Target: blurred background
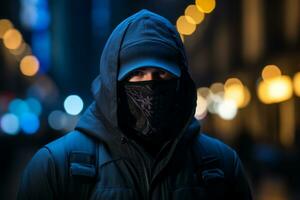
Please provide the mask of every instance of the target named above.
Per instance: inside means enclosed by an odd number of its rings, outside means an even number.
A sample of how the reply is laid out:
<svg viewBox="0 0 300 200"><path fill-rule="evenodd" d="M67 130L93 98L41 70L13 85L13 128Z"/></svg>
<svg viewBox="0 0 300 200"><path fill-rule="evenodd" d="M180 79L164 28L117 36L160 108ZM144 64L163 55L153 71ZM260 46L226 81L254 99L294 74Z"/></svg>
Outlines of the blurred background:
<svg viewBox="0 0 300 200"><path fill-rule="evenodd" d="M222 140L237 150L244 164L251 181L256 200L300 200L300 113L300 0L161 0L115 0L65 1L33 0L1 0L0 5L0 199L15 199L21 174L28 161L39 147L72 130L81 114L92 101L90 83L98 73L98 65L102 49L109 35L116 25L130 15L143 8L156 12L170 20L180 33L188 55L191 74L198 87L198 95L196 116L202 125L202 130Z"/></svg>

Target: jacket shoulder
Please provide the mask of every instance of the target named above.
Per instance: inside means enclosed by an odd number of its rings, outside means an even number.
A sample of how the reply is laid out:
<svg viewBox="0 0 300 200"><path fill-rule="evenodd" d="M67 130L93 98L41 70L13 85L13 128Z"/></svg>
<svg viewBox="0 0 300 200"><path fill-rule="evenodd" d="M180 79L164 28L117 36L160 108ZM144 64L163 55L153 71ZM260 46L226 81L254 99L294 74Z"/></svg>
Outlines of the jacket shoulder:
<svg viewBox="0 0 300 200"><path fill-rule="evenodd" d="M38 150L33 157L27 166L23 173L22 180L21 179L18 195L18 199L55 199L59 196L63 199L68 186L67 182L69 179L69 158L70 154L74 151L81 152L86 152L90 154L94 154L95 148L93 139L87 136L80 132L76 131L72 131L67 134L47 144Z"/></svg>
<svg viewBox="0 0 300 200"><path fill-rule="evenodd" d="M71 131L65 135L45 145L45 149L46 148L52 153L54 157L58 154L60 156L71 151L77 151L75 150L81 151L85 151L92 152L94 149L94 139L78 131Z"/></svg>
<svg viewBox="0 0 300 200"><path fill-rule="evenodd" d="M224 156L224 154L235 154L235 150L234 150L226 144L221 141L218 139L211 136L209 136L206 134L201 134L197 136L196 143L197 149L198 147L200 152L200 150L205 153L221 156Z"/></svg>
<svg viewBox="0 0 300 200"><path fill-rule="evenodd" d="M27 165L24 171L23 171L21 180L19 185L19 189L17 199L43 199L47 200L54 199L58 193L57 188L50 186L56 185L55 165L51 155L49 151L45 148L40 148L35 154Z"/></svg>
<svg viewBox="0 0 300 200"><path fill-rule="evenodd" d="M78 131L71 131L65 135L47 144L43 147L47 149L51 155L57 167L57 170L61 172L61 173L65 173L65 170L67 166L70 153L74 151L85 152L89 152L87 153L93 154L94 150L94 143L93 139ZM61 176L59 177L65 177L65 174L60 174Z"/></svg>
<svg viewBox="0 0 300 200"><path fill-rule="evenodd" d="M82 153L91 155L95 155L95 142L93 139L78 131L71 131L65 135L49 143L44 146L50 153L52 157L55 164L56 174L58 187L63 191L67 191L67 186L69 185L65 182L69 180L70 173L69 169L70 165L71 154L76 153Z"/></svg>

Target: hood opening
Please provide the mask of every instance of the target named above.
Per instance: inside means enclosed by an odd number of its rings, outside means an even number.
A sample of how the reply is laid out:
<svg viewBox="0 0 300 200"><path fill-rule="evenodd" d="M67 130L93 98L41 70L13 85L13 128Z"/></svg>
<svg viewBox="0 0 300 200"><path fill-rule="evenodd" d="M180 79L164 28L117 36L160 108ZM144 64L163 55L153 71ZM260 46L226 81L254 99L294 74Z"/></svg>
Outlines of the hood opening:
<svg viewBox="0 0 300 200"><path fill-rule="evenodd" d="M181 89L185 98L183 98L184 103L181 109L185 109L185 113L183 127L188 123L189 119L193 117L196 103L196 91L195 86L188 72L187 61L184 48L179 35L174 26L166 19L154 13L147 10L142 10L129 17L119 24L114 30L107 41L103 50L100 61L100 72L96 79L93 81L92 90L94 97L94 101L82 116L77 124L76 129L80 130L102 141L110 143L110 144L119 145L123 135L119 128L118 121L118 81L119 61L120 51L122 47L129 45L139 40L145 40L152 39L164 42L180 52L181 83Z"/></svg>

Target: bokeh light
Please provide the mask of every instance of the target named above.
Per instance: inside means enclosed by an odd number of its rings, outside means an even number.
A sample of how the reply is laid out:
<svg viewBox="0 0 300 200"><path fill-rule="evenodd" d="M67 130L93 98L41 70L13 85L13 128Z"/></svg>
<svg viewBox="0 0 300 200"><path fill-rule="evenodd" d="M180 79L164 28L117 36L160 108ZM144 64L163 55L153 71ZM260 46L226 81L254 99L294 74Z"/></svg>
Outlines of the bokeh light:
<svg viewBox="0 0 300 200"><path fill-rule="evenodd" d="M6 31L13 28L13 25L10 20L6 19L1 19L0 22L0 39L3 38L4 35Z"/></svg>
<svg viewBox="0 0 300 200"><path fill-rule="evenodd" d="M221 102L218 106L218 114L221 118L226 120L230 120L234 119L235 115L236 117L237 112L237 108L236 103L232 100L225 100Z"/></svg>
<svg viewBox="0 0 300 200"><path fill-rule="evenodd" d="M19 48L22 43L22 36L20 32L18 30L14 29L10 29L6 31L3 36L3 40L4 44L6 47L6 48L11 49L15 49Z"/></svg>
<svg viewBox="0 0 300 200"><path fill-rule="evenodd" d="M275 65L269 65L265 66L262 72L262 77L264 81L268 80L269 79L275 78L276 77L281 76L281 70Z"/></svg>
<svg viewBox="0 0 300 200"><path fill-rule="evenodd" d="M273 101L270 97L268 93L269 87L268 89L268 84L264 81L260 81L262 82L259 82L257 90L257 94L259 98L263 103L268 104L273 103Z"/></svg>
<svg viewBox="0 0 300 200"><path fill-rule="evenodd" d="M194 20L191 17L187 16L180 16L177 21L176 24L178 32L183 35L191 35L196 29L196 25L190 22Z"/></svg>
<svg viewBox="0 0 300 200"><path fill-rule="evenodd" d="M197 93L202 96L202 97L207 99L211 93L210 89L206 87L201 87L197 89Z"/></svg>
<svg viewBox="0 0 300 200"><path fill-rule="evenodd" d="M15 135L19 132L20 126L19 121L17 116L11 113L7 113L3 115L0 122L1 128L5 133L11 135Z"/></svg>
<svg viewBox="0 0 300 200"><path fill-rule="evenodd" d="M189 5L185 10L185 16L189 16L190 17L186 19L189 20L190 23L197 24L201 23L204 19L205 18L205 14L198 9L196 5Z"/></svg>
<svg viewBox="0 0 300 200"><path fill-rule="evenodd" d="M211 92L215 94L222 92L224 92L224 85L222 83L216 82L218 83L213 83L210 87Z"/></svg>
<svg viewBox="0 0 300 200"><path fill-rule="evenodd" d="M12 100L9 104L8 108L9 112L18 116L21 116L23 113L28 112L30 111L28 106L26 102L20 99L15 99L13 100Z"/></svg>
<svg viewBox="0 0 300 200"><path fill-rule="evenodd" d="M48 1L46 0L20 0L21 4L20 9L20 20L23 26L28 29L31 30L43 30L47 29L51 20L48 9Z"/></svg>
<svg viewBox="0 0 300 200"><path fill-rule="evenodd" d="M244 85L243 89L244 93L244 97L243 101L241 105L239 105L239 108L243 108L245 107L250 103L251 99L251 94L248 88Z"/></svg>
<svg viewBox="0 0 300 200"><path fill-rule="evenodd" d="M64 107L66 112L71 115L77 115L82 111L84 103L83 105L83 103L82 99L77 95L71 95L67 97L64 102Z"/></svg>
<svg viewBox="0 0 300 200"><path fill-rule="evenodd" d="M76 125L79 118L77 117L79 116L70 115L64 112L59 110L54 110L56 111L52 111L48 117L48 122L51 128L57 130L62 131L66 131L73 130Z"/></svg>
<svg viewBox="0 0 300 200"><path fill-rule="evenodd" d="M258 86L258 91L257 91L259 99L264 103L268 104L273 103L278 103L287 100L291 98L293 93L292 81L290 77L286 76L281 76L279 77L274 78L267 80L269 81L261 81Z"/></svg>
<svg viewBox="0 0 300 200"><path fill-rule="evenodd" d="M63 130L67 123L67 118L66 113L62 112L64 111L54 110L56 111L52 111L49 115L48 118L48 122L51 128L57 130Z"/></svg>
<svg viewBox="0 0 300 200"><path fill-rule="evenodd" d="M27 56L26 56L21 60L20 65L20 69L23 74L27 76L32 76L36 74L38 72L39 68L39 63L38 59L34 56L33 55L29 55Z"/></svg>
<svg viewBox="0 0 300 200"><path fill-rule="evenodd" d="M67 122L65 127L64 128L65 131L69 131L74 130L75 127L78 122L79 116L80 115L72 115L66 114L66 118Z"/></svg>
<svg viewBox="0 0 300 200"><path fill-rule="evenodd" d="M293 92L292 89L292 83L291 79L287 76L280 76L282 77L274 78L271 84L269 84L269 94L271 98L278 102L280 102L288 99L291 98Z"/></svg>
<svg viewBox="0 0 300 200"><path fill-rule="evenodd" d="M300 72L297 72L294 76L293 80L294 90L296 95L299 96L300 96Z"/></svg>
<svg viewBox="0 0 300 200"><path fill-rule="evenodd" d="M195 114L195 118L199 120L203 119L203 117L204 119L207 113L207 103L206 99L202 97L202 96L198 94L197 97L197 104Z"/></svg>
<svg viewBox="0 0 300 200"><path fill-rule="evenodd" d="M210 13L215 9L216 5L216 1L214 0L196 0L196 3L197 7L201 12L206 13Z"/></svg>
<svg viewBox="0 0 300 200"><path fill-rule="evenodd" d="M207 98L208 106L207 108L210 113L217 114L218 112L218 107L221 102L222 104L223 98L223 93L213 94L211 93Z"/></svg>
<svg viewBox="0 0 300 200"><path fill-rule="evenodd" d="M233 100L236 104L238 108L242 108L247 106L249 103L251 99L251 95L248 88L245 86L243 84L238 78L229 78L225 83L224 87L225 89L224 98L227 99Z"/></svg>
<svg viewBox="0 0 300 200"><path fill-rule="evenodd" d="M27 100L25 101L29 107L31 112L39 116L40 115L42 111L42 107L40 102L37 99L33 98L27 98L29 99L25 99Z"/></svg>
<svg viewBox="0 0 300 200"><path fill-rule="evenodd" d="M230 99L234 101L238 107L242 105L243 105L245 97L244 92L244 86L242 85L234 84L227 87L226 87L224 96L226 100L227 99Z"/></svg>
<svg viewBox="0 0 300 200"><path fill-rule="evenodd" d="M242 80L240 80L237 78L230 78L228 79L227 79L224 85L225 89L228 88L233 85L243 85L241 81Z"/></svg>
<svg viewBox="0 0 300 200"><path fill-rule="evenodd" d="M28 113L23 113L20 118L20 122L21 128L25 134L32 134L36 133L40 126L40 123L38 117L34 113L26 112Z"/></svg>

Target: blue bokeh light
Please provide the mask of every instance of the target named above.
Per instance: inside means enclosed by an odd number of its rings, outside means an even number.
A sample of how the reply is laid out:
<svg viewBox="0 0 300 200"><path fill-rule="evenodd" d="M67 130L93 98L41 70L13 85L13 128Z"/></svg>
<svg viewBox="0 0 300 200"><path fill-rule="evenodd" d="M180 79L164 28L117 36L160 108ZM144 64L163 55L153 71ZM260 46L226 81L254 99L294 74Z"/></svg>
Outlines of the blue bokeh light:
<svg viewBox="0 0 300 200"><path fill-rule="evenodd" d="M30 111L39 116L40 115L42 111L42 107L40 102L36 99L34 98L30 98L26 99L26 102L30 109Z"/></svg>
<svg viewBox="0 0 300 200"><path fill-rule="evenodd" d="M8 108L9 112L18 116L18 117L22 115L23 113L28 112L29 112L29 108L26 102L20 99L16 99L12 100L9 104Z"/></svg>
<svg viewBox="0 0 300 200"><path fill-rule="evenodd" d="M11 113L6 113L8 114L4 114L1 119L0 122L1 129L7 134L11 135L15 135L19 132L20 128L19 120L17 116Z"/></svg>
<svg viewBox="0 0 300 200"><path fill-rule="evenodd" d="M56 111L52 111L49 115L48 118L48 122L51 128L55 129L56 130L63 130L65 127L67 123L67 120L66 113L63 113L65 112L58 110L54 110Z"/></svg>
<svg viewBox="0 0 300 200"><path fill-rule="evenodd" d="M71 95L67 97L64 102L64 107L67 113L71 115L78 115L82 110L84 105L82 99L77 95Z"/></svg>
<svg viewBox="0 0 300 200"><path fill-rule="evenodd" d="M41 73L43 74L47 72L49 68L50 61L51 57L50 59L51 52L50 54L51 47L50 46L51 42L50 33L49 31L44 31L42 32L38 32L32 33L31 44L32 50L34 54L35 55L36 55L40 62L40 66L39 73Z"/></svg>
<svg viewBox="0 0 300 200"><path fill-rule="evenodd" d="M48 3L47 0L21 0L21 6L20 19L22 24L27 28L33 30L44 30L48 28L51 20L49 11L48 7Z"/></svg>
<svg viewBox="0 0 300 200"><path fill-rule="evenodd" d="M25 134L32 134L36 133L40 126L40 122L38 117L34 113L26 112L28 113L23 113L20 118L20 122L21 128Z"/></svg>

